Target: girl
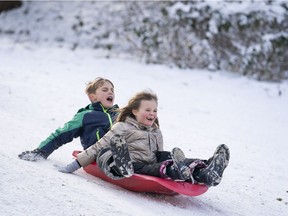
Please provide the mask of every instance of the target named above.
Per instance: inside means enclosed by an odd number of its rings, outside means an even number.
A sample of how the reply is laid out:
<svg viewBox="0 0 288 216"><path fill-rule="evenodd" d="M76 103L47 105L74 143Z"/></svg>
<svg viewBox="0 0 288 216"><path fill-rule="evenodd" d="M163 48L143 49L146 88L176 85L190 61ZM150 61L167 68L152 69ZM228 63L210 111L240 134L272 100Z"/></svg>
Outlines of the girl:
<svg viewBox="0 0 288 216"><path fill-rule="evenodd" d="M181 149L175 148L170 152L163 151L163 139L162 134L159 128L159 122L157 116L158 99L156 95L150 92L140 92L133 97L129 102L127 106L121 109L116 123L106 135L96 143L84 151L77 155L77 159L65 167L60 169L61 172L70 173L80 168L88 165L96 160L97 164L104 172L108 176L113 179L117 179L131 176L134 172L140 174L150 175L163 178L168 178L179 181L186 181L202 183L208 186L215 186L220 183L224 169L227 167L229 159L229 150L227 146L223 144L218 147L212 157L208 160L190 159L186 159Z"/></svg>
<svg viewBox="0 0 288 216"><path fill-rule="evenodd" d="M114 120L116 121L118 105L113 105L115 100L114 85L110 80L99 77L87 84L85 91L91 103L84 108L82 108L75 114L71 120L65 123L63 127L58 129L43 141L40 144L35 150L23 152L17 156L21 159L31 161L36 161L41 159L45 159L54 151L64 144L71 142L75 138L79 137L84 150L99 140L106 133L110 130Z"/></svg>

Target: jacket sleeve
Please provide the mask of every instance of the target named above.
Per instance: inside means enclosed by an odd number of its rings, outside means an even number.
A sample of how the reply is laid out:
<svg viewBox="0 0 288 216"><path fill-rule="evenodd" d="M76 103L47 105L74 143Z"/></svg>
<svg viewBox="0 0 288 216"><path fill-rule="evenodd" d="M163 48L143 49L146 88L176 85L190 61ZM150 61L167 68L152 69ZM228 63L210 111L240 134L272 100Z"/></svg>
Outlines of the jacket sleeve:
<svg viewBox="0 0 288 216"><path fill-rule="evenodd" d="M56 149L57 149L64 144L70 142L75 138L79 137L83 126L83 121L84 115L88 112L81 112L76 114L75 114L73 118L69 121L65 123L63 127L61 128L56 129L52 134L43 141L42 141L38 147L40 149L48 156L49 155Z"/></svg>
<svg viewBox="0 0 288 216"><path fill-rule="evenodd" d="M157 133L157 137L158 151L163 151L164 147L163 141L163 137L162 133L160 129L158 129Z"/></svg>
<svg viewBox="0 0 288 216"><path fill-rule="evenodd" d="M110 147L110 143L111 137L113 137L115 134L124 135L125 131L125 123L119 122L116 123L116 124L112 126L111 130L106 133L100 140L88 148L77 155L77 160L83 168L93 162L95 162L98 155L100 151L104 148Z"/></svg>

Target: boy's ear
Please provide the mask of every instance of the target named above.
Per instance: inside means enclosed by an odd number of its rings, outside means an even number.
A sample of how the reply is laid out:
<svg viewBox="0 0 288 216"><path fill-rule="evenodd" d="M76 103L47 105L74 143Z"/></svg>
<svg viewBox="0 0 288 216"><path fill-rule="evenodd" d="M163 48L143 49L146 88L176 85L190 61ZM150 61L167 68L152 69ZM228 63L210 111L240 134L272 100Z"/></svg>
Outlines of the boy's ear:
<svg viewBox="0 0 288 216"><path fill-rule="evenodd" d="M91 93L89 94L88 95L88 96L91 102L93 102L93 103L97 101L96 95Z"/></svg>

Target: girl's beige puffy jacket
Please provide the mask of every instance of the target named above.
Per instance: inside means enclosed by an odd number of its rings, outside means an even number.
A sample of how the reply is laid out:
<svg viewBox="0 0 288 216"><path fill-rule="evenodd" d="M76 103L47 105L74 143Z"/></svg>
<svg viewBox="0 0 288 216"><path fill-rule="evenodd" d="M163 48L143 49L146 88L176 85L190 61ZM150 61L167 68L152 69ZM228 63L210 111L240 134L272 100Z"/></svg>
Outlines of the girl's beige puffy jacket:
<svg viewBox="0 0 288 216"><path fill-rule="evenodd" d="M98 154L104 148L110 147L110 138L116 134L122 135L125 140L128 146L130 155L132 162L141 162L147 164L152 164L157 162L156 157L156 151L163 151L163 137L161 132L157 125L147 126L140 125L134 118L127 117L125 122L118 122L112 126L111 130L107 133L97 142L84 151L77 155L77 159L81 166L84 167L95 161Z"/></svg>

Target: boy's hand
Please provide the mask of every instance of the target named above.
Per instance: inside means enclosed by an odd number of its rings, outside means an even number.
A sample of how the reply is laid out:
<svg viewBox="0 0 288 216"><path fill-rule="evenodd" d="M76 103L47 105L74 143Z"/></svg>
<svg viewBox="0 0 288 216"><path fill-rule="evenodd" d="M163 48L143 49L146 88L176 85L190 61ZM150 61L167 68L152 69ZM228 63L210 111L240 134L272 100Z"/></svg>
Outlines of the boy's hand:
<svg viewBox="0 0 288 216"><path fill-rule="evenodd" d="M47 159L47 155L46 157L43 152L39 149L36 149L32 151L25 151L18 155L19 158L23 160L32 161L44 160Z"/></svg>

